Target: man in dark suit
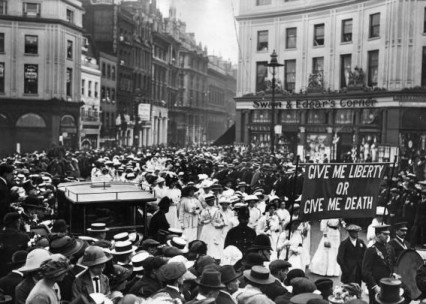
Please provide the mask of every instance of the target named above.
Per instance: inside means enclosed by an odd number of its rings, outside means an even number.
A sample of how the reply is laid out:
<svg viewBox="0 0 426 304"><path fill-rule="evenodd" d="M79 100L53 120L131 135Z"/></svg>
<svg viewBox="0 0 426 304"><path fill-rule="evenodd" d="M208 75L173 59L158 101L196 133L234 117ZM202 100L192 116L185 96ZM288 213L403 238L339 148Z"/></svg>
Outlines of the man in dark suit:
<svg viewBox="0 0 426 304"><path fill-rule="evenodd" d="M349 237L343 241L341 243L338 250L337 262L340 266L342 271L341 282L346 284L353 283L357 283L361 286L362 276L362 263L364 255L366 250L366 246L364 242L358 238L359 231L361 231L361 227L354 225L348 225L346 228L349 234Z"/></svg>
<svg viewBox="0 0 426 304"><path fill-rule="evenodd" d="M25 264L28 252L23 250L15 252L12 256L12 260L11 265L12 263L13 270L6 275L0 279L0 289L2 289L5 294L11 296L13 301L15 297L15 289L18 284L23 280L23 273L17 270Z"/></svg>
<svg viewBox="0 0 426 304"><path fill-rule="evenodd" d="M375 303L375 295L380 292L380 279L390 277L393 275L394 267L395 255L393 247L388 244L387 240L390 234L390 225L380 225L375 227L376 242L371 247L366 249L362 264L362 270L363 278L367 285L369 292L370 303Z"/></svg>
<svg viewBox="0 0 426 304"><path fill-rule="evenodd" d="M239 287L239 283L240 283L239 279L242 275L242 273L237 273L232 265L224 265L218 270L221 274L221 282L225 285L225 289L219 291L219 293L216 299L216 303L231 304L236 304L235 299L231 295L237 291Z"/></svg>
<svg viewBox="0 0 426 304"><path fill-rule="evenodd" d="M395 236L389 243L394 249L395 253L395 259L396 257L395 264L399 257L402 252L407 249L410 248L410 244L405 240L408 231L407 222L401 222L399 223L395 223L393 226L396 235Z"/></svg>
<svg viewBox="0 0 426 304"><path fill-rule="evenodd" d="M180 262L170 262L160 267L159 272L159 277L165 287L157 291L156 293L166 293L173 299L178 302L182 303L184 302L184 298L179 288L179 284L182 276L186 273L187 269L184 263Z"/></svg>
<svg viewBox="0 0 426 304"><path fill-rule="evenodd" d="M166 215L169 211L170 206L171 204L171 200L167 197L163 197L160 201L158 205L159 209L153 216L150 222L149 229L149 236L157 240L159 240L158 233L160 230L165 231L169 231L167 230L171 227L167 220Z"/></svg>
<svg viewBox="0 0 426 304"><path fill-rule="evenodd" d="M5 163L1 163L3 164L0 164L0 215L5 215L9 210L11 201L10 198L10 188L13 180L14 174L14 167ZM2 218L0 216L0 224L3 223L1 222Z"/></svg>
<svg viewBox="0 0 426 304"><path fill-rule="evenodd" d="M269 264L269 269L272 276L276 279L273 283L265 285L260 286L260 290L272 300L276 301L275 300L278 296L282 296L286 295L290 297L288 290L284 287L283 283L286 278L288 272L291 265L290 263L284 260L277 259L273 261Z"/></svg>

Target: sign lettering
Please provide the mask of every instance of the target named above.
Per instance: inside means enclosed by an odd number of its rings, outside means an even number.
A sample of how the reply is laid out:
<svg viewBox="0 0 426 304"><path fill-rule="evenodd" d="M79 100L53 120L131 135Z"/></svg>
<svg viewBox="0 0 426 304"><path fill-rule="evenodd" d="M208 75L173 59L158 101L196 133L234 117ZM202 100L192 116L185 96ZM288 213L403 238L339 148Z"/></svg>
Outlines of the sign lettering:
<svg viewBox="0 0 426 304"><path fill-rule="evenodd" d="M275 108L280 109L322 109L345 108L369 108L374 107L377 102L377 99L366 98L368 99L344 99L336 100L332 99L326 100L305 100L283 101L275 101ZM260 109L271 108L272 104L270 101L253 101L253 109Z"/></svg>

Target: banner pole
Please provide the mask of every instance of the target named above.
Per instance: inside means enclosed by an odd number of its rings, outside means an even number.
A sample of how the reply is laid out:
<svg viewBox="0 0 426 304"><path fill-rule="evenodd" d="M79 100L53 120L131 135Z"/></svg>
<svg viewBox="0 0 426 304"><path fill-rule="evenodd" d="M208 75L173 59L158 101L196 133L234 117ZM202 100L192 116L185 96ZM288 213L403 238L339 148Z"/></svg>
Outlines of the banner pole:
<svg viewBox="0 0 426 304"><path fill-rule="evenodd" d="M292 193L291 198L292 199L291 204L291 211L289 225L288 223L289 229L289 234L288 232L287 240L290 240L291 234L291 228L293 220L293 218L294 206L297 193L297 178L299 163L299 155L297 155L296 160L295 175L295 179L293 185ZM289 247L287 247L286 250L286 256L285 260L288 261L289 251Z"/></svg>
<svg viewBox="0 0 426 304"><path fill-rule="evenodd" d="M389 179L387 195L386 200L386 204L384 207L384 213L382 221L382 225L384 225L385 221L386 218L387 220L387 215L389 214L388 205L390 197L391 183L396 165L397 157L395 154L394 159L392 166L390 177Z"/></svg>

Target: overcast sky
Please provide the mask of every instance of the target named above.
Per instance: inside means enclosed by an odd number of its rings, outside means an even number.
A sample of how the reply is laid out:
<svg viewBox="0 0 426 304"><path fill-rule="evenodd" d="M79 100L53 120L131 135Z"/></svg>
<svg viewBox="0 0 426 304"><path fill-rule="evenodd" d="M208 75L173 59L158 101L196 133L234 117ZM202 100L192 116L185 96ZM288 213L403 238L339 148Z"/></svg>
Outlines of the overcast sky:
<svg viewBox="0 0 426 304"><path fill-rule="evenodd" d="M164 17L168 17L170 4L173 3L177 9L177 17L187 23L187 32L194 32L197 43L201 42L203 46L207 45L209 55L221 55L224 60L231 60L235 65L238 61L238 48L236 32L234 22L234 15L238 14L238 0L157 0L157 5Z"/></svg>

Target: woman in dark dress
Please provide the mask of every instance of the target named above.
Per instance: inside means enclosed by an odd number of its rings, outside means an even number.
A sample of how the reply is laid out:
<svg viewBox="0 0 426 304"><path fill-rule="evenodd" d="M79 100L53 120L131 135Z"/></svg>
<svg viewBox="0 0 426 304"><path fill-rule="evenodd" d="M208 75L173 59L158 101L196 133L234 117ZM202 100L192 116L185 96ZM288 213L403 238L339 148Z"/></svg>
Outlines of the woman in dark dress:
<svg viewBox="0 0 426 304"><path fill-rule="evenodd" d="M158 205L159 209L153 216L150 222L149 229L149 236L155 239L158 239L158 231L160 230L167 231L170 227L170 225L167 220L166 215L169 211L169 210L171 204L171 200L166 196L161 199Z"/></svg>

